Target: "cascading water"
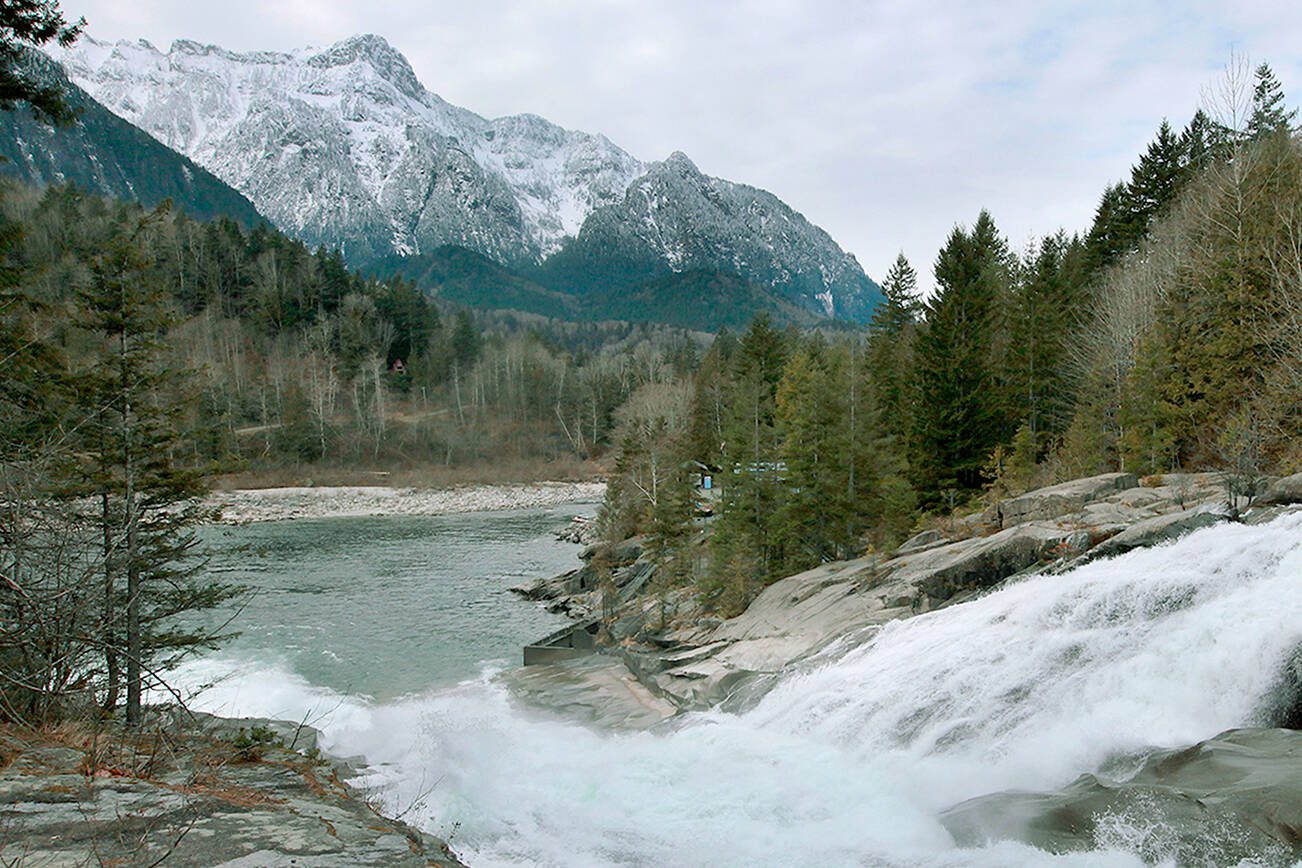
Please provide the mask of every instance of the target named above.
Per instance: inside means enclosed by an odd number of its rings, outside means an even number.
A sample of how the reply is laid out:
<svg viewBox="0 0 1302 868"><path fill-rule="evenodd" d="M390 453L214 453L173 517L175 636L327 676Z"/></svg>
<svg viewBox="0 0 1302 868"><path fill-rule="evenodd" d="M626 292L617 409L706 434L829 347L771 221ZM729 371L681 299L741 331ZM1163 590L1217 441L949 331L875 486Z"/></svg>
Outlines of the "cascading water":
<svg viewBox="0 0 1302 868"><path fill-rule="evenodd" d="M288 673L273 673L280 694L261 696L251 681L229 682L204 702L229 712L235 690L240 713L285 715L324 711L328 748L343 755L365 754L391 810L446 838L470 865L902 865L1143 864L1120 842L1111 850L1057 857L1011 841L960 851L936 817L965 798L1007 789L1039 790L1060 787L1083 772L1125 769L1151 749L1187 745L1233 727L1256 724L1285 661L1302 642L1302 513L1258 527L1227 525L1198 532L1172 545L1093 563L1063 575L1033 577L973 602L889 625L835 659L787 678L745 714L697 713L660 732L602 733L557 720L541 720L521 709L488 677L429 695L377 706L313 688ZM201 661L188 677L207 677L220 661Z"/></svg>

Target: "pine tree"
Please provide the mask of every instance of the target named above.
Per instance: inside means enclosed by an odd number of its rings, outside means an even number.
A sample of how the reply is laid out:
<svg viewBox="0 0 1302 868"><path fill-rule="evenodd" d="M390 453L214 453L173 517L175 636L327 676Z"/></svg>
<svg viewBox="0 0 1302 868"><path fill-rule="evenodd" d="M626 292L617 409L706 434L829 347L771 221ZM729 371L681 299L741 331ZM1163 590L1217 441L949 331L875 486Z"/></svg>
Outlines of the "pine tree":
<svg viewBox="0 0 1302 868"><path fill-rule="evenodd" d="M1256 82L1254 88L1251 113L1247 125L1247 137L1251 140L1257 140L1277 134L1291 134L1297 115L1297 109L1287 110L1282 86L1267 63L1261 63L1254 72Z"/></svg>
<svg viewBox="0 0 1302 868"><path fill-rule="evenodd" d="M893 337L898 335L909 325L916 321L920 305L918 299L917 274L901 251L891 267L882 285L885 300L875 309L870 325L873 332Z"/></svg>
<svg viewBox="0 0 1302 868"><path fill-rule="evenodd" d="M721 513L711 538L710 594L724 611L740 611L774 574L775 566L782 562L780 540L772 533L785 473L780 463L779 438L775 423L775 398L777 386L782 376L787 352L783 335L774 329L766 314L757 315L733 352L732 389L723 430Z"/></svg>
<svg viewBox="0 0 1302 868"><path fill-rule="evenodd" d="M236 587L199 581L193 528L205 515L194 502L203 489L199 472L181 465L177 457L183 450L181 415L185 410L186 372L166 365L165 335L172 322L165 290L150 280L151 263L138 240L159 217L156 213L126 228L94 263L91 284L81 295L82 326L101 342L93 367L85 374L85 402L94 414L95 424L88 426L85 451L95 462L90 483L101 505L106 583L102 636L107 668L112 675L124 662L127 724L141 723L143 689L188 651L212 647L222 639L203 630L179 628L172 619L182 612L218 606L238 593ZM110 699L117 688L110 683Z"/></svg>
<svg viewBox="0 0 1302 868"><path fill-rule="evenodd" d="M6 0L0 7L0 109L11 110L19 103L27 103L40 119L56 122L69 122L73 116L60 89L39 79L30 62L34 51L53 42L61 47L68 48L80 37L86 23L84 17L69 25L58 7L57 0Z"/></svg>
<svg viewBox="0 0 1302 868"><path fill-rule="evenodd" d="M1068 269L1072 242L1062 233L1044 238L1021 266L1012 299L1008 379L1012 389L1010 409L1016 418L1023 420L1038 444L1043 444L1045 435L1063 432L1070 419L1074 396L1068 372L1067 345L1084 300Z"/></svg>
<svg viewBox="0 0 1302 868"><path fill-rule="evenodd" d="M1095 211L1095 216L1085 242L1087 264L1086 269L1089 275L1097 274L1130 250L1134 239L1134 233L1126 186L1120 182L1106 188Z"/></svg>
<svg viewBox="0 0 1302 868"><path fill-rule="evenodd" d="M776 422L781 440L779 453L784 483L780 487L774 529L783 561L775 566L780 573L793 573L841 555L847 544L840 537L845 527L845 514L849 508L837 469L838 459L845 460L845 442L838 443L838 428L843 415L838 408L821 346L801 347L790 356L776 392Z"/></svg>
<svg viewBox="0 0 1302 868"><path fill-rule="evenodd" d="M983 465L994 446L1011 433L1003 410L998 379L994 372L994 329L999 301L1008 284L1008 251L989 214L983 210L970 233L955 227L936 262L937 293L928 304L925 324L918 336L918 399L914 441L915 451L914 470L920 494L934 504L946 489L975 490L981 486Z"/></svg>
<svg viewBox="0 0 1302 868"><path fill-rule="evenodd" d="M1129 220L1134 236L1130 241L1135 246L1154 221L1174 200L1182 173L1182 154L1179 140L1164 118L1155 137L1133 169L1130 182L1127 188L1127 201L1130 212Z"/></svg>
<svg viewBox="0 0 1302 868"><path fill-rule="evenodd" d="M1178 144L1181 162L1180 186L1182 187L1206 169L1210 163L1223 153L1225 146L1224 137L1220 129L1203 110L1199 109L1182 132Z"/></svg>

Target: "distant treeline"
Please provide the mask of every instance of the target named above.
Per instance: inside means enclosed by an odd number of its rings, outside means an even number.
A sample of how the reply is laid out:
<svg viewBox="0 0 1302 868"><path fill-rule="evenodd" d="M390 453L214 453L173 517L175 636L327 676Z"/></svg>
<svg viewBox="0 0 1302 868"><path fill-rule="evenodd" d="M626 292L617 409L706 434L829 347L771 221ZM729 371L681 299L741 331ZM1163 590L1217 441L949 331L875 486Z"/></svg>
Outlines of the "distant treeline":
<svg viewBox="0 0 1302 868"><path fill-rule="evenodd" d="M642 381L685 374L694 368L702 336L662 327L612 323L562 323L531 315L440 307L405 279L370 279L349 271L337 251L313 250L262 224L248 230L225 218L203 223L164 209L150 214L136 206L85 195L68 186L37 190L9 183L0 203L14 235L9 261L39 329L48 332L75 372L85 355L75 310L78 289L88 284L96 261L114 240L129 234L144 264L139 277L169 297L168 353L172 364L193 370L194 395L186 403L193 461L215 468L278 467L308 462L418 465L423 462L458 465L511 458L548 460L563 456L587 458L601 451L607 440L613 411Z"/></svg>

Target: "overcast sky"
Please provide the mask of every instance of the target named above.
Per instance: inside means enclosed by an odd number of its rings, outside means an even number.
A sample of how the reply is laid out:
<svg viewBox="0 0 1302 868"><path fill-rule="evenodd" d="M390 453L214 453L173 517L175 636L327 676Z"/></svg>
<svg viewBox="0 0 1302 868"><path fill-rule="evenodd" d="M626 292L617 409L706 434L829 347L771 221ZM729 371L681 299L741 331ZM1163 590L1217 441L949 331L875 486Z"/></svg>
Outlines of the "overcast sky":
<svg viewBox="0 0 1302 868"><path fill-rule="evenodd" d="M642 160L656 160L682 149L707 173L769 189L826 230L878 280L902 249L929 284L935 254L955 223L970 223L984 206L1016 247L1058 228L1085 229L1104 185L1123 176L1164 117L1182 127L1234 49L1273 65L1293 104L1302 92L1302 5L1272 0L1229 2L900 2L757 0L751 2L595 0L464 0L456 3L368 0L181 0L63 0L66 12L86 17L97 39L146 38L164 50L174 38L189 38L238 50L322 46L362 31L381 34L408 57L425 86L449 101L490 117L529 111L571 128L600 132Z"/></svg>

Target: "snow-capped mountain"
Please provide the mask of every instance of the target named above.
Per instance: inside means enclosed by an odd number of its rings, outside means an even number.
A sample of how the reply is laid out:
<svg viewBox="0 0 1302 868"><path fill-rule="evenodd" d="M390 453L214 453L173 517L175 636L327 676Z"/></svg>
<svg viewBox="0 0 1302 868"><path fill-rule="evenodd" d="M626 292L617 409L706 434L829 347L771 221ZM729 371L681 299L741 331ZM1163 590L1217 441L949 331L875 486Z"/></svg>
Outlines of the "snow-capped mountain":
<svg viewBox="0 0 1302 868"><path fill-rule="evenodd" d="M769 192L703 175L686 155L676 151L665 161L649 165L647 173L633 181L622 200L598 209L586 220L577 238L549 263L549 269L563 273L572 286L611 283L604 271L612 257L627 275L647 278L690 271L722 271L746 276L749 281L775 289L780 296L805 302L802 306L828 316L866 320L881 291L865 275L854 257L842 251L830 236Z"/></svg>
<svg viewBox="0 0 1302 868"><path fill-rule="evenodd" d="M362 34L323 50L238 53L182 39L164 53L145 41L104 43L86 37L58 56L72 80L113 111L238 189L274 224L310 244L339 247L353 263L368 264L394 255L418 254L451 244L469 248L508 266L535 268L571 247L574 252L560 259L597 265L609 277L625 267L614 255L633 256L627 267L638 274L703 269L731 273L773 287L801 306L827 315L863 317L876 298L876 287L830 238L769 193L702 175L680 154L662 163L645 164L600 135L567 130L531 114L487 120L424 89L405 58L379 36ZM602 241L613 234L628 243L602 252Z"/></svg>

